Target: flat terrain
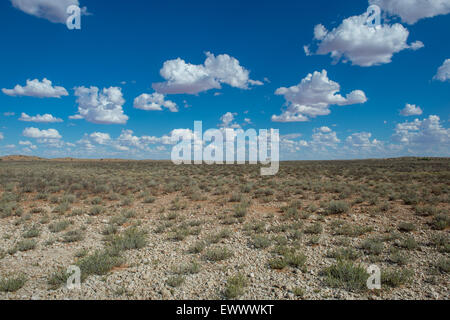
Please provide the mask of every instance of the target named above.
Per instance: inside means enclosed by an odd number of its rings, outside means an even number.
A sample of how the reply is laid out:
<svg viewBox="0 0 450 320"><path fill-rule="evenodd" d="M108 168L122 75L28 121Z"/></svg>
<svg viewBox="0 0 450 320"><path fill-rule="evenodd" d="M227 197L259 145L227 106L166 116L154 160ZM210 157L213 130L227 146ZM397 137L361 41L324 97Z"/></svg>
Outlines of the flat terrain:
<svg viewBox="0 0 450 320"><path fill-rule="evenodd" d="M258 165L176 166L169 162L135 161L78 161L74 159L47 160L20 158L7 158L0 161L0 299L449 299L450 159L414 158L380 160L288 162L281 163L279 173L273 177L260 177ZM381 269L381 290L367 290L367 267L373 264ZM81 289L66 288L67 268L73 264L81 269Z"/></svg>

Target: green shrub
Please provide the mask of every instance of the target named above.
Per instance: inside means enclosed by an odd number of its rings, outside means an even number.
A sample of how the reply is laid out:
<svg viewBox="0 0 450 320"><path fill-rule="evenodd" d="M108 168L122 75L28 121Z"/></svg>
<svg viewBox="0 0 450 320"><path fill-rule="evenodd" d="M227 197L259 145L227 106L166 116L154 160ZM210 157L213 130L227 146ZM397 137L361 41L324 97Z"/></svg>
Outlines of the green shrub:
<svg viewBox="0 0 450 320"><path fill-rule="evenodd" d="M359 252L351 248L340 248L335 250L327 252L327 257L332 258L339 260L346 260L353 261L359 258L360 256Z"/></svg>
<svg viewBox="0 0 450 320"><path fill-rule="evenodd" d="M234 299L244 294L244 292L245 288L248 284L247 280L245 276L241 274L237 274L236 276L230 277L227 281L227 283L224 292L224 296L228 299Z"/></svg>
<svg viewBox="0 0 450 320"><path fill-rule="evenodd" d="M367 280L369 276L365 268L359 265L355 265L349 261L340 260L335 264L329 267L324 269L321 273L325 278L325 283L329 286L335 288L341 288L345 289L349 291L364 291L367 287Z"/></svg>
<svg viewBox="0 0 450 320"><path fill-rule="evenodd" d="M362 244L362 248L368 253L372 255L380 255L382 252L384 248L384 244L378 239L366 239Z"/></svg>
<svg viewBox="0 0 450 320"><path fill-rule="evenodd" d="M348 212L350 208L349 207L348 203L344 201L331 201L328 206L325 212L325 213L330 215L335 214L343 214Z"/></svg>
<svg viewBox="0 0 450 320"><path fill-rule="evenodd" d="M50 275L47 281L48 285L51 290L55 290L66 284L68 279L70 275L68 274L66 269L61 268L55 272Z"/></svg>
<svg viewBox="0 0 450 320"><path fill-rule="evenodd" d="M91 255L81 259L77 264L80 267L82 280L87 278L90 275L104 275L108 273L112 268L117 267L123 264L123 259L115 254L108 250L104 250L102 251L97 251Z"/></svg>
<svg viewBox="0 0 450 320"><path fill-rule="evenodd" d="M321 224L319 223L315 223L305 228L304 231L305 234L321 234L323 230L323 228Z"/></svg>
<svg viewBox="0 0 450 320"><path fill-rule="evenodd" d="M234 206L234 216L237 218L242 218L246 216L247 212L247 206L242 204L239 204Z"/></svg>
<svg viewBox="0 0 450 320"><path fill-rule="evenodd" d="M215 247L207 250L206 254L205 252L205 257L207 260L215 262L225 260L233 256L235 254L225 247Z"/></svg>
<svg viewBox="0 0 450 320"><path fill-rule="evenodd" d="M62 242L69 243L80 241L84 238L84 235L82 231L80 230L72 230L65 233L62 238Z"/></svg>
<svg viewBox="0 0 450 320"><path fill-rule="evenodd" d="M418 244L415 239L411 236L408 236L401 240L400 245L400 247L404 248L408 250L413 250L417 249L419 245Z"/></svg>
<svg viewBox="0 0 450 320"><path fill-rule="evenodd" d="M439 252L446 253L450 253L450 244L449 237L445 235L441 234L437 234L432 237L431 241Z"/></svg>
<svg viewBox="0 0 450 320"><path fill-rule="evenodd" d="M223 229L217 233L212 235L208 237L208 242L211 243L217 243L223 239L225 239L231 237L232 233L231 230L227 229Z"/></svg>
<svg viewBox="0 0 450 320"><path fill-rule="evenodd" d="M448 258L442 258L440 259L439 259L436 265L439 271L443 273L449 273L450 271L450 259Z"/></svg>
<svg viewBox="0 0 450 320"><path fill-rule="evenodd" d="M15 292L21 288L23 287L27 280L25 276L21 274L16 276L11 275L6 277L7 278L0 278L0 292Z"/></svg>
<svg viewBox="0 0 450 320"><path fill-rule="evenodd" d="M449 227L450 225L450 217L447 215L443 214L439 214L439 215L434 216L433 221L432 219L431 226L436 230L443 230Z"/></svg>
<svg viewBox="0 0 450 320"><path fill-rule="evenodd" d="M32 250L36 247L37 243L34 239L24 239L26 240L19 241L15 246L17 250L22 251L27 251Z"/></svg>
<svg viewBox="0 0 450 320"><path fill-rule="evenodd" d="M393 250L390 255L389 259L391 262L399 265L402 266L406 265L408 262L408 257L400 252L399 250Z"/></svg>
<svg viewBox="0 0 450 320"><path fill-rule="evenodd" d="M92 216L96 216L102 213L103 213L104 209L102 206L95 205L97 206L93 206L90 210L88 214Z"/></svg>
<svg viewBox="0 0 450 320"><path fill-rule="evenodd" d="M287 261L282 257L275 257L277 258L273 258L268 261L269 266L271 269L280 270L286 268L288 265Z"/></svg>
<svg viewBox="0 0 450 320"><path fill-rule="evenodd" d="M32 226L32 227L23 233L23 237L27 239L32 238L38 237L40 235L40 231L38 227L36 226Z"/></svg>
<svg viewBox="0 0 450 320"><path fill-rule="evenodd" d="M404 232L408 232L415 231L416 230L416 226L414 224L405 222L403 222L398 225L399 232L400 231Z"/></svg>
<svg viewBox="0 0 450 320"><path fill-rule="evenodd" d="M57 233L65 230L69 226L71 225L71 222L67 220L64 220L55 222L49 224L48 229L53 233Z"/></svg>
<svg viewBox="0 0 450 320"><path fill-rule="evenodd" d="M200 272L200 264L196 262L193 261L192 263L186 264L181 265L175 268L174 268L173 272L179 275L182 275L195 274L199 272Z"/></svg>
<svg viewBox="0 0 450 320"><path fill-rule="evenodd" d="M268 238L264 236L256 235L258 236L254 236L252 240L252 244L255 248L259 249L263 249L268 248L271 244L271 240Z"/></svg>
<svg viewBox="0 0 450 320"><path fill-rule="evenodd" d="M167 284L168 285L172 287L178 287L182 285L184 283L185 279L183 276L179 275L175 276L173 276L168 278L166 282Z"/></svg>
<svg viewBox="0 0 450 320"><path fill-rule="evenodd" d="M110 246L115 249L120 251L124 250L139 249L145 247L147 241L146 236L147 238L147 232L143 230L139 230L139 229L135 227L131 227L126 230L121 234L113 237L110 242Z"/></svg>
<svg viewBox="0 0 450 320"><path fill-rule="evenodd" d="M189 247L188 252L191 253L200 253L204 250L205 246L205 243L202 241L198 241Z"/></svg>
<svg viewBox="0 0 450 320"><path fill-rule="evenodd" d="M413 275L412 271L407 269L397 270L389 269L391 270L384 270L381 274L381 284L384 285L391 287L395 287L394 288L407 283L410 281Z"/></svg>

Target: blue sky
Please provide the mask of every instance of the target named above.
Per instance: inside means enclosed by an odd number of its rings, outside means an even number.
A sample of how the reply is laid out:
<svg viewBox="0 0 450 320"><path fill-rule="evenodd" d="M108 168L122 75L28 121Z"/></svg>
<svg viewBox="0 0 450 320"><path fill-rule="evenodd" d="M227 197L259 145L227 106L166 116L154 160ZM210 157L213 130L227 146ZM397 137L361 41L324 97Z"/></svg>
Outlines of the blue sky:
<svg viewBox="0 0 450 320"><path fill-rule="evenodd" d="M450 26L450 0L422 0L282 1L171 1L9 0L0 2L0 16L2 49L0 53L0 155L25 154L45 157L134 158L168 159L172 145L167 140L174 129L193 129L193 120L202 120L204 128L231 128L280 129L281 159L339 159L408 156L450 156L450 136L449 122L450 98L450 44L448 33ZM67 16L64 9L71 4L79 5L86 14L81 16L81 30L69 30L65 23ZM382 24L377 27L368 26L363 15L372 3L382 9Z"/></svg>

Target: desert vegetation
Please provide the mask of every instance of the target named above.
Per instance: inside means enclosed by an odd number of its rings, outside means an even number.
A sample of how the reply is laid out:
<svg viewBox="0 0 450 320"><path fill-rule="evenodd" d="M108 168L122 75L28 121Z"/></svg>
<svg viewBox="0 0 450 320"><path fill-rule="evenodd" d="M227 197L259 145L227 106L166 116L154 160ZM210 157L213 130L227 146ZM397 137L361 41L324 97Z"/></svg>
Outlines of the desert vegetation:
<svg viewBox="0 0 450 320"><path fill-rule="evenodd" d="M28 161L0 161L0 299L318 299L449 299L450 159L414 158L355 161L310 161L281 163L277 176L261 177L258 166L249 165L221 166L196 165L178 166L162 161L122 161L40 160ZM367 290L367 266L380 266L382 290ZM81 269L81 289L66 289L67 269L71 264Z"/></svg>

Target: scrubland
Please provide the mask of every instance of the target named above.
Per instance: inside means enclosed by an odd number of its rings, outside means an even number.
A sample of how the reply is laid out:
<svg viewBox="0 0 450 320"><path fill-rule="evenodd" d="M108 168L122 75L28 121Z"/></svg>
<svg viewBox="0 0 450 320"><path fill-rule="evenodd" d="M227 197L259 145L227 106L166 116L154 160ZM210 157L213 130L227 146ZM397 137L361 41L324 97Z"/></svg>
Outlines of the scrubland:
<svg viewBox="0 0 450 320"><path fill-rule="evenodd" d="M0 299L449 299L450 244L449 240L450 158L404 158L380 160L282 162L277 176L262 177L256 165L175 165L170 162L144 161L90 161L68 160L0 161ZM381 271L381 290L367 290L368 265L377 265ZM66 288L67 268L73 264L81 269L81 289Z"/></svg>

